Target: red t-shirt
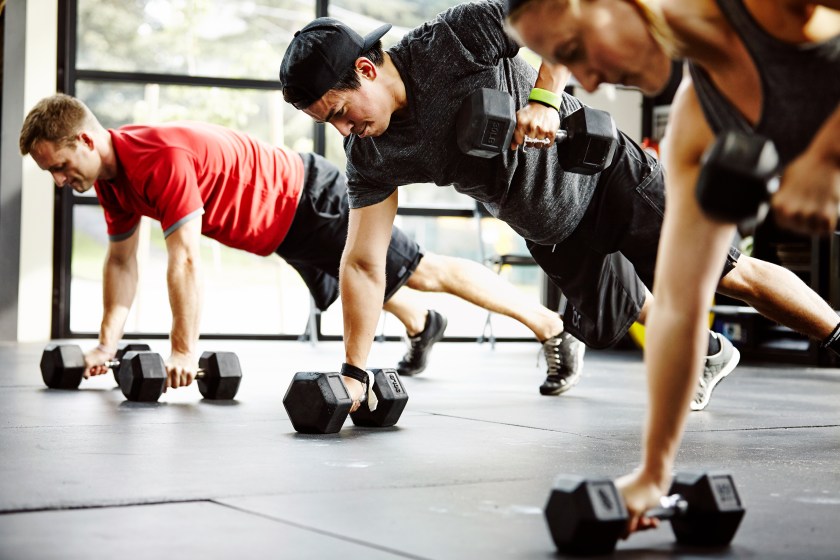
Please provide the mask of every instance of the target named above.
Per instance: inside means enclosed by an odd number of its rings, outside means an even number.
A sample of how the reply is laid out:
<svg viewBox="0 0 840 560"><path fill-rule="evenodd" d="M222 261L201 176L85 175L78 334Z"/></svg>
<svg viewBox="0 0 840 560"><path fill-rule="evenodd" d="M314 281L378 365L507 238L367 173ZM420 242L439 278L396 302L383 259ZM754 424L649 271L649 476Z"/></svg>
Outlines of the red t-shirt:
<svg viewBox="0 0 840 560"><path fill-rule="evenodd" d="M202 233L226 245L260 255L267 255L276 250L287 233L294 217L303 183L304 168L302 158L295 152L261 142L247 135L216 125L189 122L149 126L130 125L109 131L118 163L118 174L113 180L98 180L94 186L105 215L109 235L113 241L130 236L143 214L159 221L166 237L191 218L202 218Z"/></svg>

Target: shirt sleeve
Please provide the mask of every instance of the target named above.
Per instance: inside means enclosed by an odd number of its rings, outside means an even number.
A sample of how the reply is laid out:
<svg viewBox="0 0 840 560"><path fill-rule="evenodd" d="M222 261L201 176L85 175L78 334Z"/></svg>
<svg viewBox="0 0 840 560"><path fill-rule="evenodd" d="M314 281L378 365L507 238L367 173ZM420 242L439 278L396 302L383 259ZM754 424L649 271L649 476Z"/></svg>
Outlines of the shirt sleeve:
<svg viewBox="0 0 840 560"><path fill-rule="evenodd" d="M117 242L125 239L131 236L139 223L141 218L141 214L125 209L118 201L113 191L113 187L109 183L96 182L94 186L98 199L103 210L106 223L108 236L110 241Z"/></svg>
<svg viewBox="0 0 840 560"><path fill-rule="evenodd" d="M365 177L352 162L352 157L348 157L346 169L348 197L350 208L361 208L374 205L385 200L396 190L397 186L388 186Z"/></svg>
<svg viewBox="0 0 840 560"><path fill-rule="evenodd" d="M520 49L519 45L507 34L504 27L505 9L502 2L498 0L484 0L476 2L469 2L458 5L441 15L443 20L459 38L466 49L471 52L476 59L491 65L496 65L500 59L515 57Z"/></svg>
<svg viewBox="0 0 840 560"><path fill-rule="evenodd" d="M204 204L198 184L196 167L197 163L191 155L184 151L176 148L167 148L162 151L145 182L144 196L149 204L154 207L159 218L165 236L169 235L190 219L200 216L204 213Z"/></svg>

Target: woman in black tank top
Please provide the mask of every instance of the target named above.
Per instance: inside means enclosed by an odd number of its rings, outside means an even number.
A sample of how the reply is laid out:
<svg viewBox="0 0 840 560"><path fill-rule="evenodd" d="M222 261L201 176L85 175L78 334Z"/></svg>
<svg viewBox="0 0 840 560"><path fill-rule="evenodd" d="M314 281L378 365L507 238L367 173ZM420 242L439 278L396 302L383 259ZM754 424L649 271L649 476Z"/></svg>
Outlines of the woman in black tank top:
<svg viewBox="0 0 840 560"><path fill-rule="evenodd" d="M702 213L694 195L702 155L718 133L729 128L769 136L778 146L783 166L782 186L771 201L779 224L805 233L826 233L836 228L840 188L840 4L835 0L793 2L780 0L662 0L508 0L508 26L513 36L550 62L566 64L584 88L592 92L601 83L624 84L654 95L668 84L672 59L686 59L692 69L676 94L663 148L668 200L656 272L657 312L647 321L646 356L651 402L646 425L644 460L639 469L618 481L631 515L628 531L648 528L655 523L640 516L644 510L655 506L669 486L673 466L705 348L703 316L717 284L719 272L736 227L713 221ZM823 321L800 328L837 352L839 333L835 312L827 305L817 310ZM672 372L688 372L678 380Z"/></svg>

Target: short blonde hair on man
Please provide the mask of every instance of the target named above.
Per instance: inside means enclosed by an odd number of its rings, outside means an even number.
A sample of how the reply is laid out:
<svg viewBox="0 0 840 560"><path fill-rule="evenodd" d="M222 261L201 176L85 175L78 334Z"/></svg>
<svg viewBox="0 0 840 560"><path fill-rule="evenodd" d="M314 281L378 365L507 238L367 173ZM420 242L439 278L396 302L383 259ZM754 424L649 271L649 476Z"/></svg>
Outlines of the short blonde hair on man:
<svg viewBox="0 0 840 560"><path fill-rule="evenodd" d="M22 126L19 141L19 147L21 155L28 155L38 142L47 141L54 142L60 147L67 147L75 145L77 134L83 129L87 127L101 128L95 117L85 104L71 96L63 94L57 94L43 99L36 104L26 117Z"/></svg>

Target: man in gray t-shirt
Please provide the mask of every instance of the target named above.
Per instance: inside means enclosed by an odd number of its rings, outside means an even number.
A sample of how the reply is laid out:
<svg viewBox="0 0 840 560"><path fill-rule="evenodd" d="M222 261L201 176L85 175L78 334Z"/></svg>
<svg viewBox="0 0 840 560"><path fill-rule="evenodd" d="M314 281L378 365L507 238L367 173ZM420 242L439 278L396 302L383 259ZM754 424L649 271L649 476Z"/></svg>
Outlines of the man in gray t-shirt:
<svg viewBox="0 0 840 560"><path fill-rule="evenodd" d="M332 124L345 138L350 213L347 242L342 260L340 290L345 320L345 362L341 370L355 399L361 395L368 375L363 371L374 335L379 309L370 302L381 301L384 287L384 258L398 203L398 186L422 181L449 186L476 199L525 238L536 261L569 300L563 315L564 331L544 342L546 356L556 356L560 374L545 381L565 391L579 379L580 354L570 333L592 347L605 347L617 341L636 320L643 322L654 301L650 293L664 208L664 178L659 163L621 132L613 163L601 173L587 176L564 172L559 163L563 143L540 150L516 150L526 137L553 140L561 119L583 105L563 91L568 75L565 68L542 65L537 72L517 56L519 48L504 32L504 4L498 0L484 0L458 5L408 33L397 45L383 53L379 40L390 26L384 26L364 38L342 23L330 18L317 18L296 34L281 63L280 76L285 100L318 121ZM807 292L807 286L782 268L741 255L733 248L725 264L718 291L745 301L772 319L809 333L820 311L805 301L792 301L786 294ZM482 86L508 91L519 109L512 149L490 160L463 155L456 145L456 114L465 97ZM710 332L706 370L691 408L704 409L715 384L735 368L739 354L726 339ZM533 100L533 90L541 91L540 101Z"/></svg>

